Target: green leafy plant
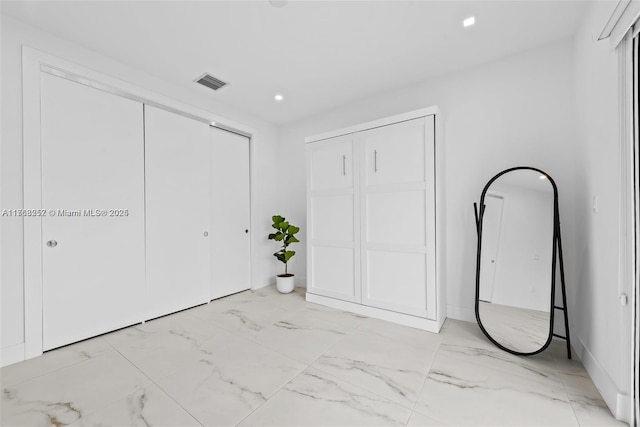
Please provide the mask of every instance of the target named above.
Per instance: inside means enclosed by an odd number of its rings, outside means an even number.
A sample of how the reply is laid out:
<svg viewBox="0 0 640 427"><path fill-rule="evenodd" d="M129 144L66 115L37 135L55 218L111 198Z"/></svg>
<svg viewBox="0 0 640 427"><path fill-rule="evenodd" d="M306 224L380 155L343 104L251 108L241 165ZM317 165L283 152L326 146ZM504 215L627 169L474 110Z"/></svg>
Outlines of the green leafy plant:
<svg viewBox="0 0 640 427"><path fill-rule="evenodd" d="M273 225L272 226L277 232L269 234L268 238L282 243L280 250L273 254L278 260L285 264L285 275L288 275L287 264L290 259L295 255L295 251L288 250L289 245L300 241L294 235L300 231L300 228L290 224L285 219L285 218L279 215L272 216Z"/></svg>

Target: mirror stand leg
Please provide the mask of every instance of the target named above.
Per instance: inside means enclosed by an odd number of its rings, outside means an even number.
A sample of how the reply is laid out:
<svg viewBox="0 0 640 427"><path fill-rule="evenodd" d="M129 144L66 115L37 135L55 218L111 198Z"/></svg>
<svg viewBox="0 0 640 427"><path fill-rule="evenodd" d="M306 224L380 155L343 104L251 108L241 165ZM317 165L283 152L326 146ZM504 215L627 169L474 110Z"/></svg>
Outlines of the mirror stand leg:
<svg viewBox="0 0 640 427"><path fill-rule="evenodd" d="M476 230L479 235L479 219L477 205L475 202L473 203L474 207L475 220Z"/></svg>
<svg viewBox="0 0 640 427"><path fill-rule="evenodd" d="M560 229L560 222L558 217L557 224L557 234L556 242L558 250L560 272L561 286L563 305L563 310L565 329L565 337L567 349L567 355L568 359L572 359L571 348L568 314L566 292L565 282L564 267L562 245Z"/></svg>

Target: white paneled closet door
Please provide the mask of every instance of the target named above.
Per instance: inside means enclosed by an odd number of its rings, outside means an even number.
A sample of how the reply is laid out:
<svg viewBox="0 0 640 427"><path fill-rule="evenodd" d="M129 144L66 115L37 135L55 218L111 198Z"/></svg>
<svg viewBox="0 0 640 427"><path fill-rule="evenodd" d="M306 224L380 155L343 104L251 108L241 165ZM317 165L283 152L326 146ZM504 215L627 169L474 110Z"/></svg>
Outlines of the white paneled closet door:
<svg viewBox="0 0 640 427"><path fill-rule="evenodd" d="M207 302L210 298L210 194L210 156L209 125L186 117L153 107L145 105L145 128L146 258L148 318L153 318Z"/></svg>
<svg viewBox="0 0 640 427"><path fill-rule="evenodd" d="M214 299L249 289L251 280L250 227L250 162L249 138L216 128L210 127L211 158L211 222L213 232L211 236L211 266L212 270L211 291L211 298Z"/></svg>
<svg viewBox="0 0 640 427"><path fill-rule="evenodd" d="M362 220L361 224L362 246L362 303L371 306L422 317L435 318L435 264L434 169L434 115L380 127L359 133L357 139L363 161L360 174L362 186L361 200Z"/></svg>
<svg viewBox="0 0 640 427"><path fill-rule="evenodd" d="M357 182L355 178L358 167L354 154L353 136L347 135L311 144L308 151L308 222L309 226L308 235L310 246L307 263L310 280L309 287L310 291L316 294L353 302L360 302L359 243L359 231L355 225L355 220L359 215L359 206L356 202Z"/></svg>
<svg viewBox="0 0 640 427"><path fill-rule="evenodd" d="M144 213L143 104L52 75L42 73L41 104L42 207L50 211L42 220L43 303L43 349L48 350L141 321L144 295Z"/></svg>

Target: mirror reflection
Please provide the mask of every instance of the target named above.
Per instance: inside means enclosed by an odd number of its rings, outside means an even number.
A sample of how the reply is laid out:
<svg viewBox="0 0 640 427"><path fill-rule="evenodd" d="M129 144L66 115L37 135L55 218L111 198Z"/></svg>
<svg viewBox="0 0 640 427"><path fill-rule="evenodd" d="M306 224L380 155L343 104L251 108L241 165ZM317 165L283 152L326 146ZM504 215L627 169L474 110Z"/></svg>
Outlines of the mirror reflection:
<svg viewBox="0 0 640 427"><path fill-rule="evenodd" d="M482 227L478 290L478 317L486 332L498 343L508 349L521 353L533 353L543 348L550 335L552 265L554 241L554 189L546 175L534 170L521 169L509 172L496 179L486 190L483 196L484 211L481 219Z"/></svg>

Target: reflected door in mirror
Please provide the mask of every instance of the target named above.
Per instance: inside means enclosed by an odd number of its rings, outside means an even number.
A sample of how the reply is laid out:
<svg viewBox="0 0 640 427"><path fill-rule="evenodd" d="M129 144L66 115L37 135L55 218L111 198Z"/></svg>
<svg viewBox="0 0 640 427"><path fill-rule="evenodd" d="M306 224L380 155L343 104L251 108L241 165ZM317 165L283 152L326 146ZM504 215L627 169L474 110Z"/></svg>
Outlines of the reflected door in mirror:
<svg viewBox="0 0 640 427"><path fill-rule="evenodd" d="M496 262L498 254L502 216L503 199L499 196L491 194L487 194L484 203L485 207L483 221L483 234L485 237L483 240L481 264L481 278L480 280L483 285L480 289L479 300L491 303L497 265Z"/></svg>

